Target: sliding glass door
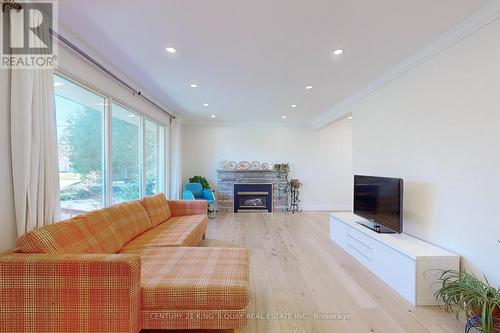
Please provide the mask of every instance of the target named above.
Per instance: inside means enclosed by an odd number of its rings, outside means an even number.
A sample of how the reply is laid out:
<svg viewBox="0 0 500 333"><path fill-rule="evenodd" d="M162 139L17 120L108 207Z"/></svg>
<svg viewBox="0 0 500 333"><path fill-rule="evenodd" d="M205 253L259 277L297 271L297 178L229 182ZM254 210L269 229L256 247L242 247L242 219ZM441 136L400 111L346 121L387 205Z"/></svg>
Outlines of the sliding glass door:
<svg viewBox="0 0 500 333"><path fill-rule="evenodd" d="M104 121L106 98L56 75L54 82L59 164L61 207L63 218L99 208L105 207L104 141Z"/></svg>
<svg viewBox="0 0 500 333"><path fill-rule="evenodd" d="M113 204L137 199L141 197L141 144L141 119L139 115L114 102L112 105L112 159L111 163L112 167L112 202Z"/></svg>
<svg viewBox="0 0 500 333"><path fill-rule="evenodd" d="M60 186L62 217L67 218L88 211L162 192L165 185L165 131L164 126L152 120L124 105L113 100L111 96L105 96L69 79L55 74L55 95L59 154Z"/></svg>

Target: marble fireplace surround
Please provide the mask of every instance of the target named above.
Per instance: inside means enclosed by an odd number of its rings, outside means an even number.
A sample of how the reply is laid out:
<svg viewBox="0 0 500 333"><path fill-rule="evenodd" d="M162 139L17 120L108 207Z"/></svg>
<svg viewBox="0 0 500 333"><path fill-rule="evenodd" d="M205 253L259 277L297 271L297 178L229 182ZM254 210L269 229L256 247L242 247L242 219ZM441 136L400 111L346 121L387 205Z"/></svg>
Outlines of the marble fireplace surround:
<svg viewBox="0 0 500 333"><path fill-rule="evenodd" d="M286 210L287 203L286 201L286 197L280 189L280 184L278 181L278 173L274 170L217 170L218 177L217 190L218 210L221 212L233 212L234 197L234 184L241 183L269 183L273 184L273 211L278 212Z"/></svg>

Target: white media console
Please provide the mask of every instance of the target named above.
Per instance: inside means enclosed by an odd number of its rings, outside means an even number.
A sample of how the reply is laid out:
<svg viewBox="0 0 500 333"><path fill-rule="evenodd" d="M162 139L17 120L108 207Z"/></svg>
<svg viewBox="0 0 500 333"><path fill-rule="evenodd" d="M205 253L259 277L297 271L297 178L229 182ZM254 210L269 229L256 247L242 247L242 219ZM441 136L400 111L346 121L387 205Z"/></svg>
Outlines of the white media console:
<svg viewBox="0 0 500 333"><path fill-rule="evenodd" d="M330 238L386 283L414 305L436 305L434 293L439 287L438 279L443 270L459 270L460 260L459 256L436 246L406 234L380 234L357 223L366 220L352 213L331 213L330 218Z"/></svg>

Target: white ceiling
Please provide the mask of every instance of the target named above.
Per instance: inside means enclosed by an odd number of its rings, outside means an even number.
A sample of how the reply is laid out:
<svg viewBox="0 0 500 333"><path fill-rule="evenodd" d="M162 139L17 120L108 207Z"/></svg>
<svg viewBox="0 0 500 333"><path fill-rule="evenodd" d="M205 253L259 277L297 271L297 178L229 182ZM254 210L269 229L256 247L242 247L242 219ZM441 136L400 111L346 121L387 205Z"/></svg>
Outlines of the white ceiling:
<svg viewBox="0 0 500 333"><path fill-rule="evenodd" d="M309 124L414 53L486 4L489 0L239 0L147 0L137 1L115 0L59 0L59 18L63 25L95 49L101 55L145 89L147 93L179 114L189 123L220 122L280 122ZM345 50L342 56L334 56L331 52L339 47ZM168 46L174 46L178 51L171 55L164 50ZM303 88L308 84L315 86L311 91ZM189 83L197 83L199 88L190 88ZM210 114L215 114L218 118L210 119Z"/></svg>

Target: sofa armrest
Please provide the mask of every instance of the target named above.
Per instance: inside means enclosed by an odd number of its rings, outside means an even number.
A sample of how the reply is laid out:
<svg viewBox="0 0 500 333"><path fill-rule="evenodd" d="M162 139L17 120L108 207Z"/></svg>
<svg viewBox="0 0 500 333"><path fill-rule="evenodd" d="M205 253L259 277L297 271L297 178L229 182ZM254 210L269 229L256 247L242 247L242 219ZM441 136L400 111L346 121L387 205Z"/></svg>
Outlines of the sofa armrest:
<svg viewBox="0 0 500 333"><path fill-rule="evenodd" d="M185 216L190 215L207 214L208 204L206 200L167 200L171 211L172 216Z"/></svg>
<svg viewBox="0 0 500 333"><path fill-rule="evenodd" d="M2 316L0 323L0 332L131 332L136 333L141 329L140 256L117 254L17 254L0 255L0 305Z"/></svg>

